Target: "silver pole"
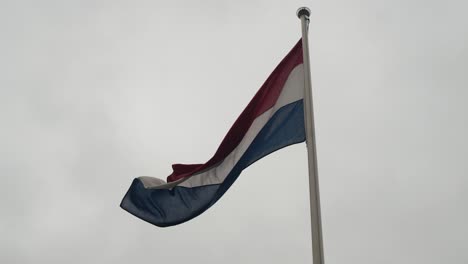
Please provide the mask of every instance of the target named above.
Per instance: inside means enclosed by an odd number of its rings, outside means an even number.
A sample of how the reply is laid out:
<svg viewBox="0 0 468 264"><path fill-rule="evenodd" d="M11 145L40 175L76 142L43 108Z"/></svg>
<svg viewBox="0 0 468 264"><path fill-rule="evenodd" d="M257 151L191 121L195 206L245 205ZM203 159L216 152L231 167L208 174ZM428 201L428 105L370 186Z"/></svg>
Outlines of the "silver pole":
<svg viewBox="0 0 468 264"><path fill-rule="evenodd" d="M309 185L310 206L311 224L312 246L313 264L324 264L323 241L322 237L321 216L319 190L318 173L316 147L313 107L312 92L311 77L309 53L308 40L308 30L310 11L307 7L302 7L297 10L297 16L301 19L302 31L303 60L305 79L304 102L304 113L306 132L306 141L308 157Z"/></svg>

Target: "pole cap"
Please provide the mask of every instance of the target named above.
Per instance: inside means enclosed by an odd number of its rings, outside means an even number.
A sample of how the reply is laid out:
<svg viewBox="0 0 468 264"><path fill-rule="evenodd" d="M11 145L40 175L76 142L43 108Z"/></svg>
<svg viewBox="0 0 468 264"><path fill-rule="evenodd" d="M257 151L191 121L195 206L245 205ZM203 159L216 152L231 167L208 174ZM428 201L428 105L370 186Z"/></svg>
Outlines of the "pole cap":
<svg viewBox="0 0 468 264"><path fill-rule="evenodd" d="M297 11L296 13L299 19L303 16L306 16L306 18L310 18L309 17L311 13L310 9L306 7L300 7Z"/></svg>

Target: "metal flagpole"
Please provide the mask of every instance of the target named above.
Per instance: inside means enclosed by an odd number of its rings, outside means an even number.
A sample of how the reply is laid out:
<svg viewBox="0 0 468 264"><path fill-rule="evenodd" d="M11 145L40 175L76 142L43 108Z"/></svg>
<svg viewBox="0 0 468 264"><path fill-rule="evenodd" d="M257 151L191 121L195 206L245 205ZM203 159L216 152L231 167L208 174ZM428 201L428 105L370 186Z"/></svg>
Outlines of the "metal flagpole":
<svg viewBox="0 0 468 264"><path fill-rule="evenodd" d="M311 77L308 42L308 30L310 11L307 7L302 7L297 10L297 16L301 19L302 31L303 61L305 78L304 103L304 113L306 132L306 141L308 157L309 185L310 206L311 222L312 246L313 264L324 264L323 241L322 237L321 216L319 190L317 160L315 134L312 93Z"/></svg>

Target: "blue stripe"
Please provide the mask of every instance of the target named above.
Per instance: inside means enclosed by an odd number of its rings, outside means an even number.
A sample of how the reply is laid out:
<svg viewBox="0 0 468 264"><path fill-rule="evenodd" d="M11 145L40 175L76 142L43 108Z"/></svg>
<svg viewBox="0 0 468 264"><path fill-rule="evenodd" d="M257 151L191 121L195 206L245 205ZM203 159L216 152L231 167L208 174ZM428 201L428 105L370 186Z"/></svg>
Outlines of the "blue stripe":
<svg viewBox="0 0 468 264"><path fill-rule="evenodd" d="M303 108L303 101L299 100L283 107L278 110L261 130L239 161L221 184L202 186L190 188L177 186L170 190L164 189L145 189L142 183L139 179L134 179L131 186L122 201L120 206L125 210L134 215L144 220L157 226L163 227L175 225L185 222L197 216L216 203L235 181L244 169L259 159L275 151L287 146L305 141L304 117Z"/></svg>

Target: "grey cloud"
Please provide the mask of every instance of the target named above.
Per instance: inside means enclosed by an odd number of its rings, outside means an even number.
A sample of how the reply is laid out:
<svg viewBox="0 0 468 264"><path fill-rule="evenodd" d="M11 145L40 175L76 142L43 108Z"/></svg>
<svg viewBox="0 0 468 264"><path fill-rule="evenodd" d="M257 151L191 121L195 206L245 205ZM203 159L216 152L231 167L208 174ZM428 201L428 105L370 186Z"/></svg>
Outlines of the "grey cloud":
<svg viewBox="0 0 468 264"><path fill-rule="evenodd" d="M248 168L221 201L201 216L185 224L171 228L156 228L124 212L117 205L134 177L145 174L163 178L170 173L170 164L178 162L202 162L209 158L234 120L279 61L300 37L299 21L294 13L299 6L308 5L312 10L310 39L326 261L330 263L468 263L467 238L468 167L464 159L468 155L467 82L464 70L468 68L466 3L460 1L272 1L238 2L212 1L202 3L175 1L5 1L0 4L0 106L1 129L0 170L2 180L0 196L0 263L134 263L139 262L206 263L311 263L306 156L304 144L291 147L271 155Z"/></svg>

